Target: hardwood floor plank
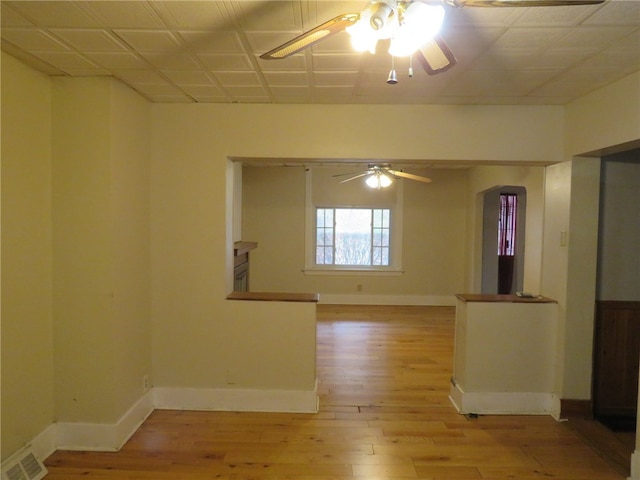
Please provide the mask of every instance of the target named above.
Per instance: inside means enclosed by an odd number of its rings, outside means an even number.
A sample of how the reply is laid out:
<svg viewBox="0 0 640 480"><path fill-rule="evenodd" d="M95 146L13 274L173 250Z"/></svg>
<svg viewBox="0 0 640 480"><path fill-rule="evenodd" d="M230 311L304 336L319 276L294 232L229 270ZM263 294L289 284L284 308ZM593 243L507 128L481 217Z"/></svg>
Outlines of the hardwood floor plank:
<svg viewBox="0 0 640 480"><path fill-rule="evenodd" d="M453 357L454 310L449 307L378 307L318 305L317 366L321 412L317 414L294 414L231 412L155 411L118 453L56 451L45 463L50 472L46 480L350 480L489 480L557 478L567 480L623 480L626 476L612 468L600 452L565 423L560 423L547 416L483 416L472 418L457 414L448 397Z"/></svg>

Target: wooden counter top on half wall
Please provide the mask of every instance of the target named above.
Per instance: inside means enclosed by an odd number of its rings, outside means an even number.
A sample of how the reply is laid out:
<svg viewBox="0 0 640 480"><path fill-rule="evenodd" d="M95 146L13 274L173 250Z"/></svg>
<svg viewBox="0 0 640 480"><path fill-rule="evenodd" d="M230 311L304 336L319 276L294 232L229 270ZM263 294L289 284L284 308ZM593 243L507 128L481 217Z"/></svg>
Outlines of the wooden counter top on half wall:
<svg viewBox="0 0 640 480"><path fill-rule="evenodd" d="M516 295L498 294L456 294L456 298L457 298L466 302L495 302L518 303L557 303L557 301L553 299L541 296L527 297L521 297Z"/></svg>

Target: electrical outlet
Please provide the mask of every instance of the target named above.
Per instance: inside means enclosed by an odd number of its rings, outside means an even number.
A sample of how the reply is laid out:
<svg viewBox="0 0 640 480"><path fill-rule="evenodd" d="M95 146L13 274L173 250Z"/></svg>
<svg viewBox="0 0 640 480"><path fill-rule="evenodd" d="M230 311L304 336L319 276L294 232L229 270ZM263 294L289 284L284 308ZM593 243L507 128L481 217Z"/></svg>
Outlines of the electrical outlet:
<svg viewBox="0 0 640 480"><path fill-rule="evenodd" d="M144 375L142 380L142 384L143 392L147 392L149 389L150 388L149 377L148 375Z"/></svg>

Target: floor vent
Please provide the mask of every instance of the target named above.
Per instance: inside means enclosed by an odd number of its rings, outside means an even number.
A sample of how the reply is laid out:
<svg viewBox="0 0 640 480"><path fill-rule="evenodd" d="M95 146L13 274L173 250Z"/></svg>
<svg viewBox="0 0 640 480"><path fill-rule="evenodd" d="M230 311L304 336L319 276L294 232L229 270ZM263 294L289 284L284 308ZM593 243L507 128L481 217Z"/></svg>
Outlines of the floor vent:
<svg viewBox="0 0 640 480"><path fill-rule="evenodd" d="M2 480L39 480L45 477L47 473L46 467L42 463L34 454L31 447L29 446L18 452L2 464Z"/></svg>

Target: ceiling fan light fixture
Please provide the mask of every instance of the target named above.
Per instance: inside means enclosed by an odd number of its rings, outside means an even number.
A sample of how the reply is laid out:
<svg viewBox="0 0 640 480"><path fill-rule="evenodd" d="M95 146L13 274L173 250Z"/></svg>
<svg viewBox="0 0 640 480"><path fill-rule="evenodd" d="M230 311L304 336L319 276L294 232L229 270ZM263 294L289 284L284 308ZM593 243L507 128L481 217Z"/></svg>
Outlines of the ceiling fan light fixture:
<svg viewBox="0 0 640 480"><path fill-rule="evenodd" d="M394 31L389 48L389 53L393 56L405 57L411 55L436 35L437 35L443 23L445 12L442 5L428 5L416 1L409 5L403 15L402 21L398 28Z"/></svg>
<svg viewBox="0 0 640 480"><path fill-rule="evenodd" d="M381 1L370 6L371 15L369 21L371 28L376 31L383 31L388 24L397 7L395 1Z"/></svg>
<svg viewBox="0 0 640 480"><path fill-rule="evenodd" d="M394 181L389 176L385 174L380 171L376 171L374 174L369 176L365 181L365 182L369 187L378 189L382 188L386 188L390 186Z"/></svg>
<svg viewBox="0 0 640 480"><path fill-rule="evenodd" d="M374 2L360 13L359 20L345 30L351 35L351 41L353 48L357 51L368 51L375 54L376 46L378 41L391 38L398 25L397 5L395 0L387 0L389 1Z"/></svg>

